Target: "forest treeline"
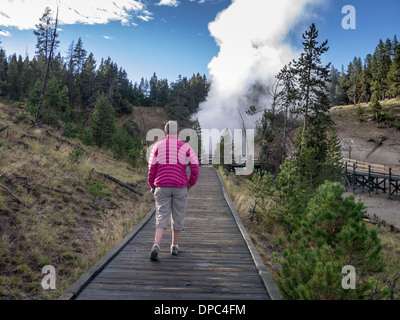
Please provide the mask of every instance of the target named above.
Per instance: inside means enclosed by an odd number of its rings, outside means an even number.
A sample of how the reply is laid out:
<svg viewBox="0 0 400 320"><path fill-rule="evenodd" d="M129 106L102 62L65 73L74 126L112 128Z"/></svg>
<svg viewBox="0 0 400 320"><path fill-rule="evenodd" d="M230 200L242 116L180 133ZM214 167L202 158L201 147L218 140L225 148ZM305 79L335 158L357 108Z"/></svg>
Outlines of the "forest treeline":
<svg viewBox="0 0 400 320"><path fill-rule="evenodd" d="M341 72L332 65L330 72L330 81L329 92L330 100L332 105L342 105L364 103L369 102L375 94L378 100L394 98L400 94L400 45L395 34L393 40L387 38L385 42L380 39L373 54L367 54L363 61L360 57L355 57L348 65L346 69L342 65Z"/></svg>
<svg viewBox="0 0 400 320"><path fill-rule="evenodd" d="M70 122L88 121L99 97L103 94L116 116L131 113L133 106L164 107L169 116L176 119L188 119L191 114L197 111L200 102L204 101L208 93L209 85L206 75L194 74L191 78L179 76L176 81L170 82L166 79L158 79L156 73L149 79L142 78L140 82L132 83L128 76L127 72L110 58L101 58L100 62L96 61L93 53L87 51L80 37L71 43L65 57L57 50L60 43L58 39L59 35L55 29L56 19L50 9L46 8L34 32L37 39L35 55L32 59L28 56L23 57L14 53L8 56L0 44L0 97L5 97L14 101L20 101L26 103L33 113L40 100L47 67L49 65L49 73L46 82L46 88L42 103L43 109L40 115L43 121L52 125L66 125Z"/></svg>

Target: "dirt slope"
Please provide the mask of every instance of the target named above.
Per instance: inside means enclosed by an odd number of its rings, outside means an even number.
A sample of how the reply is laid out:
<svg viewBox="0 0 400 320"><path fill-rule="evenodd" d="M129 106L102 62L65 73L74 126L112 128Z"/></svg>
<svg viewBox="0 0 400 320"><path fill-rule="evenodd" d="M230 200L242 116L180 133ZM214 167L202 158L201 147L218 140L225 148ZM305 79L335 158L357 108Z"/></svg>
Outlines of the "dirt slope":
<svg viewBox="0 0 400 320"><path fill-rule="evenodd" d="M366 104L360 104L362 116L355 106L334 107L332 111L332 115L335 122L337 131L344 148L351 147L351 158L354 159L372 163L394 166L400 166L400 99L382 102L384 112L388 112L391 107L395 120L379 123L373 121L371 112ZM349 157L349 152L343 152L344 157Z"/></svg>

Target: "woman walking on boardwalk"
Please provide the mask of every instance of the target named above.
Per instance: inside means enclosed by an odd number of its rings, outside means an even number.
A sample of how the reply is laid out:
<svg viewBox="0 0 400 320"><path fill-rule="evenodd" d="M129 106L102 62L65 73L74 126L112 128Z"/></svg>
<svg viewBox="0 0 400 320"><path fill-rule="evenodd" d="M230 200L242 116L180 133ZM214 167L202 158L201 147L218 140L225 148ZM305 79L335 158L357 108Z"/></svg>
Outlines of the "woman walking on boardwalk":
<svg viewBox="0 0 400 320"><path fill-rule="evenodd" d="M199 163L196 155L192 148L186 143L178 140L178 126L176 121L169 121L165 126L164 130L167 135L166 139L156 143L151 152L149 159L148 182L154 195L156 204L156 227L154 244L151 248L150 260L158 260L158 254L160 250L160 244L170 216L172 213L171 222L172 234L171 255L178 255L179 251L179 247L178 242L180 233L184 228L184 218L186 210L187 196L187 192L196 184L199 174ZM191 175L188 179L186 172L186 168L189 163Z"/></svg>

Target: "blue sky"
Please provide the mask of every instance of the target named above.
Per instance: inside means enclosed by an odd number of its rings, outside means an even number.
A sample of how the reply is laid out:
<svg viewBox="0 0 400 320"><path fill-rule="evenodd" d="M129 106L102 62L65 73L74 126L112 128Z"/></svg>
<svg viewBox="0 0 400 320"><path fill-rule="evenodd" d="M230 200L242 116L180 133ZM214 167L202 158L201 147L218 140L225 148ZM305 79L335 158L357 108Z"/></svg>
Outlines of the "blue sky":
<svg viewBox="0 0 400 320"><path fill-rule="evenodd" d="M395 33L400 40L400 20L399 16L400 10L400 0L381 0L377 1L371 0L330 0L328 6L315 11L318 16L316 23L322 41L328 38L328 45L331 49L325 54L325 59L333 64L340 70L342 63L346 68L348 64L355 56L359 57L363 60L368 53L373 54L380 38L384 41L388 38L393 39ZM347 15L340 13L344 5L352 5L356 10L356 29L343 29L341 23L342 19Z"/></svg>
<svg viewBox="0 0 400 320"><path fill-rule="evenodd" d="M70 0L58 0L61 4L60 19L66 23L60 25L60 44L59 50L64 57L68 47L72 41L82 37L84 48L89 52L93 52L99 65L101 58L110 56L112 60L127 71L132 82L139 81L141 77L150 78L154 72L162 79L166 78L171 82L176 80L180 74L189 77L195 73L208 74L208 64L219 53L219 49L208 28L208 24L216 19L217 14L231 6L232 0L143 0L139 1L127 0L114 0L117 9L113 8L112 2L107 0L86 1ZM399 0L332 0L324 1L320 0L319 4L311 6L306 15L290 32L285 40L294 47L301 48L301 34L314 21L320 32L320 41L328 39L330 49L324 58L324 62L332 62L339 70L342 64L346 65L356 56L364 59L367 53L373 53L379 39L393 38L396 33L400 40ZM32 59L34 54L36 39L31 29L37 21L46 5L55 8L56 0L32 0L28 1L18 0L2 0L3 4L0 10L0 44L6 51L8 55L15 53L25 56L26 51ZM341 23L344 16L341 11L344 5L353 5L356 10L356 30L343 30ZM266 2L269 10L274 10L276 0L253 0L249 2L248 11L253 10L250 3L256 1ZM246 21L239 18L237 22L245 31Z"/></svg>

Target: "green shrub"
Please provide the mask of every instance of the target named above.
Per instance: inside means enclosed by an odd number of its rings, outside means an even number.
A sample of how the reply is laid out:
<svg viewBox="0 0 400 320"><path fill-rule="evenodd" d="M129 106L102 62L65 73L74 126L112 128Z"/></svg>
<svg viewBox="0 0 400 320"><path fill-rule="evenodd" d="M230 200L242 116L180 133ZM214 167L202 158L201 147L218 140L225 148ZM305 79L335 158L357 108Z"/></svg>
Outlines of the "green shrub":
<svg viewBox="0 0 400 320"><path fill-rule="evenodd" d="M84 151L76 147L69 153L69 161L74 164L81 162L85 155Z"/></svg>
<svg viewBox="0 0 400 320"><path fill-rule="evenodd" d="M89 187L88 191L91 196L92 194L93 200L93 204L97 198L101 200L102 199L106 196L106 194L103 190L103 184L99 182L97 182L90 187Z"/></svg>

